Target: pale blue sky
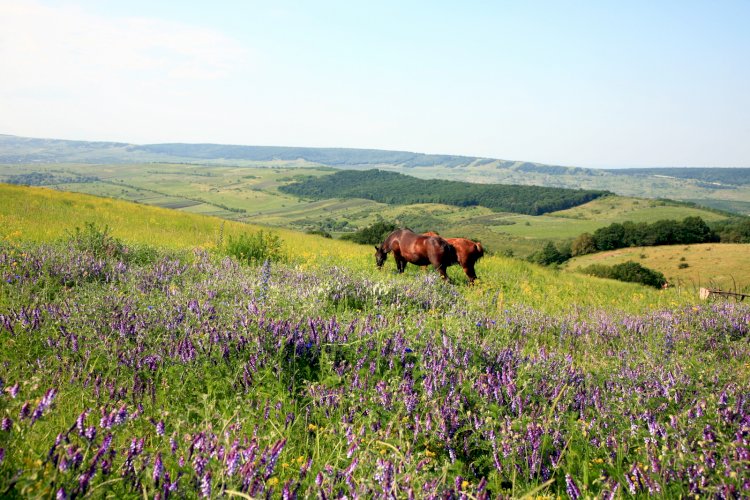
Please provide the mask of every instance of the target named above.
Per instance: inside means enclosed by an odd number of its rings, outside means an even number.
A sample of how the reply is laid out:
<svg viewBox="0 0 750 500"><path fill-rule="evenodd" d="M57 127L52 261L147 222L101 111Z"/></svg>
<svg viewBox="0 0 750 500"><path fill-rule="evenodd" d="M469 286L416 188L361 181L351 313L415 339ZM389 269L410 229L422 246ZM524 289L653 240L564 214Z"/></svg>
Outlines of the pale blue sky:
<svg viewBox="0 0 750 500"><path fill-rule="evenodd" d="M491 157L578 166L750 166L750 1L550 2L435 2L382 1L180 2L82 0L58 1L0 0L0 133L60 138L136 142L208 142L264 145L378 148Z"/></svg>

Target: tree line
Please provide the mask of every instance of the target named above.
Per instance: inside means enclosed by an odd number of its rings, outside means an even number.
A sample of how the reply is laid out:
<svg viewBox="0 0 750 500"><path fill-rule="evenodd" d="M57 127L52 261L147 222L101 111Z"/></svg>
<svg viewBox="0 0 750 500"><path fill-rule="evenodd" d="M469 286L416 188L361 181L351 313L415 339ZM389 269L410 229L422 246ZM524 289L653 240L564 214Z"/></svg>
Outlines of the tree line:
<svg viewBox="0 0 750 500"><path fill-rule="evenodd" d="M529 256L530 261L544 265L560 264L573 257L603 251L632 247L719 242L724 243L750 243L750 218L734 218L716 222L710 227L701 217L691 216L681 220L660 220L652 223L627 221L620 223L614 223L598 229L592 233L583 233L570 242L559 245L549 242L540 250Z"/></svg>
<svg viewBox="0 0 750 500"><path fill-rule="evenodd" d="M693 216L680 221L672 220L661 220L651 223L637 223L629 221L621 223L614 223L598 229L593 233L583 233L576 238L571 245L571 256L585 255L591 253L629 247L703 243L720 241L719 235L709 227L701 217Z"/></svg>
<svg viewBox="0 0 750 500"><path fill-rule="evenodd" d="M606 191L580 190L534 186L489 184L478 184L466 182L418 178L397 173L379 170L370 170L362 171L344 170L333 174L320 177L311 177L296 183L279 187L280 191L302 197L317 199L342 198L361 198L391 204L439 203L460 207L483 206L499 212L504 211L532 215L539 215L569 208L583 204L610 193Z"/></svg>

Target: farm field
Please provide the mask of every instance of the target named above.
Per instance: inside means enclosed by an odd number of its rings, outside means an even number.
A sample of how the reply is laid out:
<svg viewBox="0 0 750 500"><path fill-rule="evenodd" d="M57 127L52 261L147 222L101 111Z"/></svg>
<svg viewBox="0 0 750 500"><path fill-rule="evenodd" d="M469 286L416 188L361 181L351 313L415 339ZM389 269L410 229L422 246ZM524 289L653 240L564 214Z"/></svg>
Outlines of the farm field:
<svg viewBox="0 0 750 500"><path fill-rule="evenodd" d="M480 282L469 287L459 270L451 267L449 284L413 266L399 276L391 259L381 273L375 269L371 248L276 228L282 251L256 261L237 260L226 240L269 228L82 194L0 185L0 494L5 497L220 497L479 498L512 497L741 496L750 490L747 434L750 417L750 306L726 301L700 303L691 289L658 290L546 269L515 259L489 256L477 265Z"/></svg>
<svg viewBox="0 0 750 500"><path fill-rule="evenodd" d="M698 215L708 221L724 219L724 214L665 201L611 196L596 200L576 208L539 216L499 213L483 207L457 207L439 204L391 205L360 199L305 200L279 192L278 187L306 175L325 175L337 171L328 167L310 166L301 169L297 163L257 162L254 166L236 167L221 165L147 164L90 165L86 164L70 164L0 165L0 180L31 171L50 175L55 189L88 193L233 220L301 230L321 229L337 236L369 225L380 219L392 220L416 230L435 230L448 236L462 236L480 240L493 252L526 256L541 248L547 240L563 241L572 239L583 232L591 232L610 223L631 220L638 222ZM73 176L94 177L100 180L75 183L65 182L54 184L54 178L68 181Z"/></svg>
<svg viewBox="0 0 750 500"><path fill-rule="evenodd" d="M613 265L628 261L634 261L664 274L672 285L687 287L694 290L700 287L707 287L741 291L750 291L750 244L696 244L694 245L677 245L650 247L635 247L597 253L573 258L566 264L565 268L573 270L594 264Z"/></svg>

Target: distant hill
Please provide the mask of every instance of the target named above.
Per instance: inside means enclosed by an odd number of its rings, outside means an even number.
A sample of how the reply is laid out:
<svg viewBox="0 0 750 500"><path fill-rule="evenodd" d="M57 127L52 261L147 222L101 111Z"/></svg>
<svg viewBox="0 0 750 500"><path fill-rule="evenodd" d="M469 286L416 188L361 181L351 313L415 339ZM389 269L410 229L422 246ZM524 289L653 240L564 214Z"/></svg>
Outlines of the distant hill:
<svg viewBox="0 0 750 500"><path fill-rule="evenodd" d="M357 171L351 170L343 170L331 175L310 178L285 186L281 186L279 190L288 194L317 199L346 198L361 198L391 204L405 205L419 203L439 203L460 207L483 206L492 210L537 215L570 208L583 204L609 193L605 191L589 191L547 187L489 184L475 184L457 181L421 179L397 173L378 170Z"/></svg>
<svg viewBox="0 0 750 500"><path fill-rule="evenodd" d="M654 176L681 179L690 179L710 183L712 188L721 189L721 185L746 185L750 184L750 168L632 168L628 169L607 170L615 175L638 176Z"/></svg>
<svg viewBox="0 0 750 500"><path fill-rule="evenodd" d="M407 174L426 179L458 180L475 183L508 184L609 191L625 196L682 200L743 214L750 214L750 168L668 168L598 169L549 165L531 162L477 157L366 149L289 147L175 143L142 145L114 142L99 142L28 138L0 134L0 164L74 163L89 164L177 163L201 165L266 166L272 162L274 166L322 166L340 169L368 169L377 168Z"/></svg>

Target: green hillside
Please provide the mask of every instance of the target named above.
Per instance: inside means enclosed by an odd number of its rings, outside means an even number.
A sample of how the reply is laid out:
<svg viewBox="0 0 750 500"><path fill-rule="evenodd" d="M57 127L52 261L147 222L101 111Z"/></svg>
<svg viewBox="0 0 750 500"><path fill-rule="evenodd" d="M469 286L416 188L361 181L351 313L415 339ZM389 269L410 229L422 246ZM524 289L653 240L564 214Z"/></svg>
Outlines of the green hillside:
<svg viewBox="0 0 750 500"><path fill-rule="evenodd" d="M383 169L427 179L440 179L481 183L509 184L607 191L626 196L683 200L743 214L750 214L750 187L747 168L599 169L548 165L531 162L462 156L365 149L276 147L206 144L163 144L143 145L108 142L97 142L26 138L0 134L0 163L7 166L81 163L90 165L103 164L170 163L239 167L276 166L341 168L346 169Z"/></svg>
<svg viewBox="0 0 750 500"><path fill-rule="evenodd" d="M325 167L300 167L271 162L249 167L158 163L93 165L77 164L0 165L0 180L15 180L41 184L58 190L73 191L123 199L195 214L210 215L230 220L301 230L324 230L336 236L368 226L381 218L421 231L436 230L442 234L480 239L490 251L525 256L537 251L547 240L564 241L614 222L681 219L687 216L699 216L708 221L722 220L726 215L674 202L606 196L572 209L536 216L498 212L482 206L460 207L434 203L406 205L391 205L361 198L340 198L312 201L279 191L284 186L310 176L320 177L333 175L337 170Z"/></svg>
<svg viewBox="0 0 750 500"><path fill-rule="evenodd" d="M456 266L449 268L450 283L413 265L398 276L392 258L381 272L376 269L371 248L275 228L281 252L258 262L232 250L270 228L78 193L0 184L0 493L7 498L65 498L334 497L392 498L405 492L432 498L561 497L574 489L590 497L616 496L618 491L645 497L671 498L741 492L750 467L741 454L750 387L749 306L724 302L700 303L694 290L683 287L659 290L547 269L514 259L486 255L477 266L479 281L471 287Z"/></svg>
<svg viewBox="0 0 750 500"><path fill-rule="evenodd" d="M602 192L528 186L489 184L475 184L455 181L435 180L426 180L391 172L378 170L356 171L343 170L327 176L313 177L280 187L280 191L297 196L318 199L343 198L361 198L390 204L405 205L420 203L437 203L461 207L482 206L497 212L501 211L534 215L539 215L579 205L610 193Z"/></svg>

